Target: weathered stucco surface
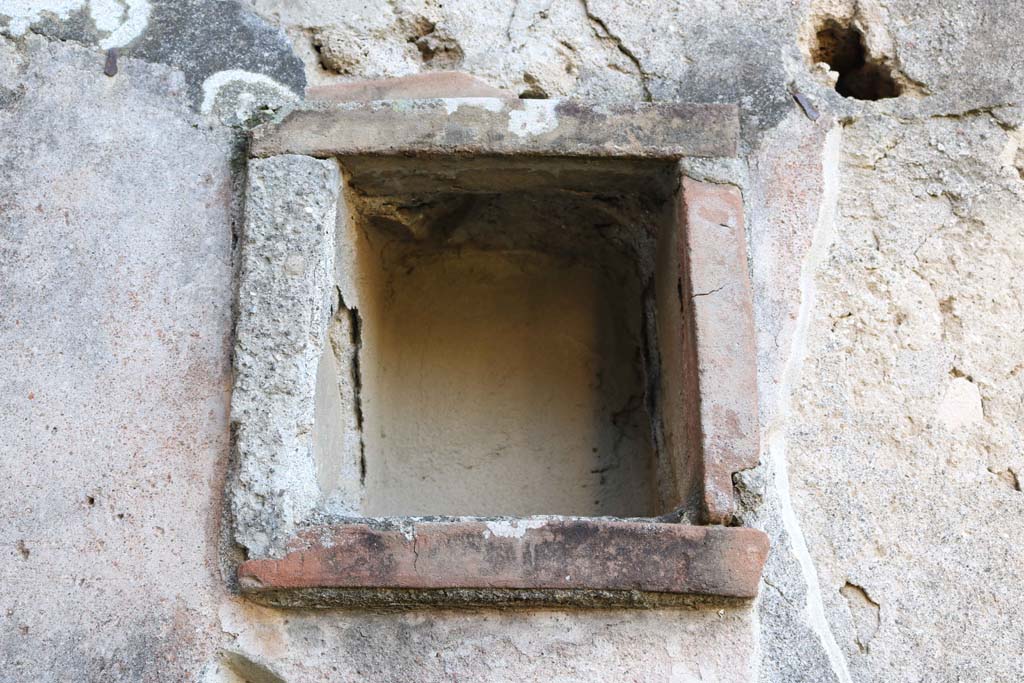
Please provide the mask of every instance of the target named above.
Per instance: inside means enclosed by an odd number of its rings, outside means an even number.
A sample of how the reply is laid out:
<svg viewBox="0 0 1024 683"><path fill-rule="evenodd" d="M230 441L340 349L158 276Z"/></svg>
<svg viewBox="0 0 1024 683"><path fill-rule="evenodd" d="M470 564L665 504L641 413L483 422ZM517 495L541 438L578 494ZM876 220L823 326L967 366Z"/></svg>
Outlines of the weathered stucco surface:
<svg viewBox="0 0 1024 683"><path fill-rule="evenodd" d="M0 680L288 681L327 680L1017 681L1024 644L1024 551L1020 542L1024 344L1020 273L1024 257L1024 41L1024 6L1008 0L697 2L554 0L360 3L128 1L0 2L0 431L0 580ZM229 397L243 131L312 84L457 69L523 96L710 101L740 105L743 131L740 160L691 163L691 176L743 186L757 325L762 465L738 477L749 524L768 530L773 546L759 598L749 607L723 609L367 612L278 610L250 604L232 594L233 549L225 540L223 487L230 456ZM859 25L871 55L891 67L905 94L876 102L843 99L807 57L817 23L827 15ZM116 76L103 75L109 47L121 47ZM791 96L802 92L820 116L812 120Z"/></svg>

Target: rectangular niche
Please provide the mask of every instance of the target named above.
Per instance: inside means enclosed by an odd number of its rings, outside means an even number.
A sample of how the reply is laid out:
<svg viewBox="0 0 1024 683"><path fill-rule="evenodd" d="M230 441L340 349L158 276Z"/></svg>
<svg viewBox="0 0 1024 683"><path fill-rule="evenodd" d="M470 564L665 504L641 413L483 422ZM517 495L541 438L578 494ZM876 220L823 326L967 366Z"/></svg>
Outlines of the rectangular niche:
<svg viewBox="0 0 1024 683"><path fill-rule="evenodd" d="M402 170L388 169L396 189L359 182L367 167L349 176L347 202L355 225L339 234L353 236L356 266L361 335L359 349L365 495L361 513L373 517L438 515L509 516L550 515L649 517L666 510L658 497L656 469L660 427L655 420L659 358L655 337L655 259L657 234L671 228L671 168L646 168L651 185L604 188L604 195L575 188L516 186L498 164L477 168L476 187L467 192L439 177L430 192L403 192ZM572 169L554 159L534 164L539 171L557 178ZM343 454L328 452L317 456L337 461ZM425 162L409 160L421 174Z"/></svg>
<svg viewBox="0 0 1024 683"><path fill-rule="evenodd" d="M605 105L476 99L302 107L254 134L243 242L233 416L239 460L232 495L236 539L250 558L238 569L243 590L272 604L369 603L404 602L594 602L636 601L640 595L752 596L767 546L762 533L747 529L691 526L732 522L732 473L757 461L757 435L752 323L739 192L734 187L695 182L681 175L679 159L688 154L716 155L731 151L735 110L711 105ZM462 589L474 591L472 599L442 596Z"/></svg>

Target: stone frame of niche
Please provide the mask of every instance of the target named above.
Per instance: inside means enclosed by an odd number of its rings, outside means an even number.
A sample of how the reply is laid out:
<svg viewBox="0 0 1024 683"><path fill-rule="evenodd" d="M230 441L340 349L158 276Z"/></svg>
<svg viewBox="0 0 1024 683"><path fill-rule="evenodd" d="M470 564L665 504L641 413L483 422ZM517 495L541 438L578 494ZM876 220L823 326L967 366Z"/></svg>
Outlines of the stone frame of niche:
<svg viewBox="0 0 1024 683"><path fill-rule="evenodd" d="M757 465L759 449L754 324L740 188L686 177L681 161L686 157L735 157L739 128L737 108L731 105L667 103L591 104L573 101L466 98L299 104L253 131L249 156L237 310L232 413L236 458L229 484L234 539L246 556L237 569L239 590L256 601L277 606L374 606L510 604L659 605L745 600L755 596L768 550L767 536L758 530L736 526L733 473ZM678 308L658 325L679 351L678 371L661 391L685 397L674 405L675 441L667 454L677 503L662 517L639 519L568 517L483 518L366 518L334 512L319 488L315 453L317 366L326 345L351 343L328 331L343 304L337 274L346 268L335 244L337 226L345 220L345 185L383 183L400 170L403 183L473 184L500 166L504 183L525 188L559 175L534 172L551 164L571 165L566 182L587 189L652 182L651 174L670 173L676 227L662 249L677 274Z"/></svg>

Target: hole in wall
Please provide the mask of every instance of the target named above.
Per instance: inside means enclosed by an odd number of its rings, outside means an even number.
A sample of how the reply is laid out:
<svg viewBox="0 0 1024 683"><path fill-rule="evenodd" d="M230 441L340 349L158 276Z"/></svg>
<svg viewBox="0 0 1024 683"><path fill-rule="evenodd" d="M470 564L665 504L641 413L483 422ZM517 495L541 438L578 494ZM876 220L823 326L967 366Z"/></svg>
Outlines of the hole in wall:
<svg viewBox="0 0 1024 683"><path fill-rule="evenodd" d="M523 79L526 86L519 94L519 99L548 99L549 95L545 88L541 85L538 79L530 73L523 73Z"/></svg>
<svg viewBox="0 0 1024 683"><path fill-rule="evenodd" d="M891 66L867 54L863 32L855 26L830 19L817 29L812 59L816 63L826 63L832 71L839 73L834 89L845 97L863 100L876 100L897 97L902 93L902 88L895 78Z"/></svg>
<svg viewBox="0 0 1024 683"><path fill-rule="evenodd" d="M996 476L1011 489L1018 492L1022 491L1021 481L1017 474L1017 472L1010 468L1006 468L1002 470L989 466L988 471Z"/></svg>
<svg viewBox="0 0 1024 683"><path fill-rule="evenodd" d="M415 16L402 20L407 26L408 37L407 41L416 47L425 66L436 69L453 69L458 67L464 58L464 54L460 44L449 32L435 23L423 17Z"/></svg>
<svg viewBox="0 0 1024 683"><path fill-rule="evenodd" d="M519 99L548 99L549 97L547 93L541 88L531 86L521 91L518 95Z"/></svg>

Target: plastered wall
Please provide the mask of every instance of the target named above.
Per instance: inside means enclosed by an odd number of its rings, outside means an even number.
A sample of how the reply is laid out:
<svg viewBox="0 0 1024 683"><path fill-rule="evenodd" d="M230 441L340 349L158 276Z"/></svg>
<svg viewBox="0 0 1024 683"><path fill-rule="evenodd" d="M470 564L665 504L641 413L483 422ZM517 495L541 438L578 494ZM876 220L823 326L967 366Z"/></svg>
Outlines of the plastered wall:
<svg viewBox="0 0 1024 683"><path fill-rule="evenodd" d="M1024 643L1021 468L1021 267L1024 258L1022 8L1014 2L626 2L557 0L538 2L248 3L129 0L125 4L0 0L0 446L0 578L0 681L203 681L884 681L1017 680ZM738 102L743 112L743 152L734 162L690 163L689 175L743 187L757 321L763 464L737 478L748 523L768 530L773 545L759 599L744 608L640 611L425 611L391 614L285 611L253 606L233 595L230 569L237 553L225 536L223 489L230 456L228 409L244 133L249 126L311 85L458 68L519 96ZM843 98L810 59L817 23L831 19L858 27L869 57L885 67L904 94L875 102Z"/></svg>

